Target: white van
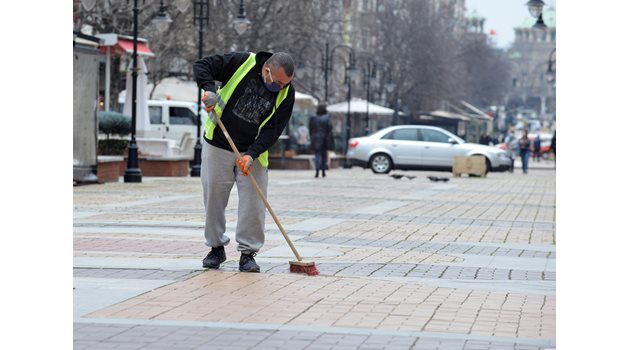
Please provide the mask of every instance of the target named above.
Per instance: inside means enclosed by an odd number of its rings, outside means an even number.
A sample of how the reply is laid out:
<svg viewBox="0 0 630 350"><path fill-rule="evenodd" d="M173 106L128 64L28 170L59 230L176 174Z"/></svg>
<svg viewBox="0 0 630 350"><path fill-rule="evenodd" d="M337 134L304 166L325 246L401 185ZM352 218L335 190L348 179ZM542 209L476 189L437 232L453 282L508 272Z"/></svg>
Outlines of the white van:
<svg viewBox="0 0 630 350"><path fill-rule="evenodd" d="M197 136L197 103L185 101L161 100L148 100L147 104L149 108L149 117L151 121L151 130L145 137L171 139L179 142L187 131L196 138ZM203 129L209 114L202 108L201 111L201 136L203 136ZM123 112L125 103L124 96L117 101L120 103L120 111Z"/></svg>
<svg viewBox="0 0 630 350"><path fill-rule="evenodd" d="M182 140L183 135L187 132L196 138L197 134L197 107L196 103L182 101L162 100L149 100L148 105L151 127L151 133L146 136L148 137L173 139L178 142ZM201 124L200 134L203 135L205 122L208 116L206 111L202 107L201 112Z"/></svg>
<svg viewBox="0 0 630 350"><path fill-rule="evenodd" d="M168 139L175 141L176 145L180 146L187 156L192 156L194 151L190 146L191 141L184 138L185 134L189 138L193 138L193 148L197 135L197 104L192 102L167 100L148 100L147 103L149 111L151 130L145 134L145 138ZM202 107L201 112L200 137L203 138L204 128L205 122L208 117L207 113ZM119 100L120 104L120 110L124 110L124 98ZM185 148L183 143L187 143Z"/></svg>

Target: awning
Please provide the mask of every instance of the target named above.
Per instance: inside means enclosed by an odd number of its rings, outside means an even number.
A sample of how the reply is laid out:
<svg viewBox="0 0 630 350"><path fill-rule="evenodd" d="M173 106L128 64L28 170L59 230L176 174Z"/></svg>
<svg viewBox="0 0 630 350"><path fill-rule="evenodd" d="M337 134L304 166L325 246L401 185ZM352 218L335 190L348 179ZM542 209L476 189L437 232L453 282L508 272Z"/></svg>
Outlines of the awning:
<svg viewBox="0 0 630 350"><path fill-rule="evenodd" d="M457 120L465 121L469 121L472 119L469 117L464 115L446 111L442 110L433 110L435 111L431 111L428 115L432 117L436 117L439 118Z"/></svg>
<svg viewBox="0 0 630 350"><path fill-rule="evenodd" d="M357 98L353 98L350 103L350 113L364 114L368 113L371 115L395 115L395 110L371 103L369 103L365 100ZM327 106L327 111L330 113L348 113L348 101L338 103ZM398 115L403 115L403 113L399 111Z"/></svg>
<svg viewBox="0 0 630 350"><path fill-rule="evenodd" d="M463 100L461 101L460 101L464 106L473 112L474 113L469 113L471 117L475 117L473 118L489 121L487 120L492 120L492 117L489 116L481 110L473 105Z"/></svg>
<svg viewBox="0 0 630 350"><path fill-rule="evenodd" d="M94 36L90 36L76 31L73 34L73 45L79 45L92 47L96 49L102 42L102 39L99 38Z"/></svg>
<svg viewBox="0 0 630 350"><path fill-rule="evenodd" d="M104 45L102 45L100 49L101 53L105 54L107 51L107 47L110 46L112 50L112 54L119 55L126 54L133 54L133 37L119 35L113 34L102 34L96 36L102 37L106 39ZM137 53L139 56L150 57L155 57L154 53L149 49L147 40L142 38L137 38Z"/></svg>
<svg viewBox="0 0 630 350"><path fill-rule="evenodd" d="M124 52L131 54L133 53L133 40L124 39L120 37L117 45L114 45L114 53L117 50L121 51L124 50ZM137 46L137 54L142 56L155 57L153 53L148 47L146 43L138 41Z"/></svg>

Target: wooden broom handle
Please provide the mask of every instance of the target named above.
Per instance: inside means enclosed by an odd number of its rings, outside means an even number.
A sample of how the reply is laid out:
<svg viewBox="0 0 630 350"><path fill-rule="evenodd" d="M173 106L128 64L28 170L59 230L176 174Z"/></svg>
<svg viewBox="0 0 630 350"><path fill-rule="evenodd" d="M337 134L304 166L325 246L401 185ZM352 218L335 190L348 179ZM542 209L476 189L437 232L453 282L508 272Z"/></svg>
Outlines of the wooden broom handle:
<svg viewBox="0 0 630 350"><path fill-rule="evenodd" d="M249 176L248 177L250 181L259 196L264 203L266 207L291 249L295 256L298 261L302 261L301 257L294 246L274 212L264 195L256 181L253 175ZM214 119L221 129L237 158L242 162L243 158L232 140L228 132L218 116L216 114L212 108L211 111L214 117Z"/></svg>

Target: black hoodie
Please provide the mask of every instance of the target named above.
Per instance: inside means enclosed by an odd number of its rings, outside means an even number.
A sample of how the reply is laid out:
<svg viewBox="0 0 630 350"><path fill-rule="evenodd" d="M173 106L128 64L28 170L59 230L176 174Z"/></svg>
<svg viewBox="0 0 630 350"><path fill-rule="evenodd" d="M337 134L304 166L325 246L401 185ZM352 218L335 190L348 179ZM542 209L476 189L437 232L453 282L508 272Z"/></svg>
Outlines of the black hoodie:
<svg viewBox="0 0 630 350"><path fill-rule="evenodd" d="M223 111L221 119L237 148L240 152L244 152L255 159L262 153L270 148L276 142L286 126L291 116L295 98L295 91L292 85L289 85L288 95L277 109L272 117L264 126L257 137L259 126L273 111L278 93L267 90L261 75L262 66L273 54L268 52L258 52L256 56L256 64L238 84ZM214 80L219 81L225 86L234 73L249 58L249 53L243 52L233 52L222 55L213 55L197 60L193 65L194 76L198 86L204 90L215 92ZM227 150L232 150L228 142L219 128L214 131L213 140L203 138L212 145Z"/></svg>

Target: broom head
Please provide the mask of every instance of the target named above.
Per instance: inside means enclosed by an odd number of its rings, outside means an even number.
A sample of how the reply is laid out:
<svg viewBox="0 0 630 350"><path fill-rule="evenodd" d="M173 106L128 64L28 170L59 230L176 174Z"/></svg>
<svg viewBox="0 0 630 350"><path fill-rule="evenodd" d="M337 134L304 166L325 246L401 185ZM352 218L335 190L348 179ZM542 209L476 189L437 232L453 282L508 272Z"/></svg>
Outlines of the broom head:
<svg viewBox="0 0 630 350"><path fill-rule="evenodd" d="M314 276L319 275L319 271L317 267L314 262L310 261L289 261L290 267L290 272L295 273L303 273L310 276Z"/></svg>

